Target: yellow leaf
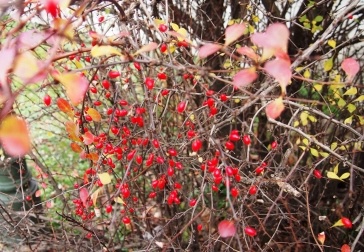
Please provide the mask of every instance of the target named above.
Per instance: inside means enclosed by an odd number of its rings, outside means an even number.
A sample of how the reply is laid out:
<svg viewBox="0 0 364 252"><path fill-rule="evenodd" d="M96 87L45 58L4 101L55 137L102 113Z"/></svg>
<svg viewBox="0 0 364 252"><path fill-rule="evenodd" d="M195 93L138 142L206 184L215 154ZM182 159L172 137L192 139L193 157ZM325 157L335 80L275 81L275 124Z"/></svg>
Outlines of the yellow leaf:
<svg viewBox="0 0 364 252"><path fill-rule="evenodd" d="M38 65L38 61L33 54L29 51L22 53L16 57L14 67L14 74L21 78L24 82L25 81L33 77L38 73L39 69Z"/></svg>
<svg viewBox="0 0 364 252"><path fill-rule="evenodd" d="M330 155L326 152L319 152L320 155L325 158L329 156Z"/></svg>
<svg viewBox="0 0 364 252"><path fill-rule="evenodd" d="M331 58L327 59L324 63L324 71L327 72L331 70L333 66L333 58Z"/></svg>
<svg viewBox="0 0 364 252"><path fill-rule="evenodd" d="M301 113L300 116L301 121L303 126L306 126L308 124L308 120L307 119L309 114L307 114L309 113L305 111Z"/></svg>
<svg viewBox="0 0 364 252"><path fill-rule="evenodd" d="M143 46L132 55L137 55L141 53L148 52L156 49L157 47L158 49L158 44L154 42L150 42L149 44Z"/></svg>
<svg viewBox="0 0 364 252"><path fill-rule="evenodd" d="M338 164L334 167L333 172L336 174L338 174L339 164Z"/></svg>
<svg viewBox="0 0 364 252"><path fill-rule="evenodd" d="M316 117L312 116L313 115L309 115L308 118L311 122L317 122L317 121Z"/></svg>
<svg viewBox="0 0 364 252"><path fill-rule="evenodd" d="M31 150L31 142L28 129L27 124L24 119L21 118L14 115L9 115L2 120L0 127L0 137L1 145L7 154L16 157L24 156L26 154Z"/></svg>
<svg viewBox="0 0 364 252"><path fill-rule="evenodd" d="M98 176L103 185L107 185L107 184L111 183L111 175L110 177L109 173L105 172L106 173L102 173L98 174Z"/></svg>
<svg viewBox="0 0 364 252"><path fill-rule="evenodd" d="M307 147L303 146L298 146L304 151L306 151Z"/></svg>
<svg viewBox="0 0 364 252"><path fill-rule="evenodd" d="M295 120L293 126L296 127L297 127L301 124L300 123L297 119L296 122Z"/></svg>
<svg viewBox="0 0 364 252"><path fill-rule="evenodd" d="M356 87L352 87L348 89L343 95L353 95L357 94L357 88Z"/></svg>
<svg viewBox="0 0 364 252"><path fill-rule="evenodd" d="M336 149L338 144L336 143L338 142L333 142L330 147L331 150L335 150Z"/></svg>
<svg viewBox="0 0 364 252"><path fill-rule="evenodd" d="M359 124L362 125L364 125L364 116L357 116L359 120Z"/></svg>
<svg viewBox="0 0 364 252"><path fill-rule="evenodd" d="M171 26L173 30L177 32L179 30L179 26L178 25L174 23L170 23Z"/></svg>
<svg viewBox="0 0 364 252"><path fill-rule="evenodd" d="M236 22L232 19L230 19L227 24L229 26L235 23Z"/></svg>
<svg viewBox="0 0 364 252"><path fill-rule="evenodd" d="M309 145L309 142L307 138L305 138L301 141L307 146Z"/></svg>
<svg viewBox="0 0 364 252"><path fill-rule="evenodd" d="M91 56L93 57L97 57L109 55L122 55L115 47L111 46L105 46L107 45L101 46L96 45L92 47L91 52Z"/></svg>
<svg viewBox="0 0 364 252"><path fill-rule="evenodd" d="M353 101L355 102L359 102L364 101L364 95L362 95L360 96Z"/></svg>
<svg viewBox="0 0 364 252"><path fill-rule="evenodd" d="M90 108L87 110L87 114L91 117L93 121L98 122L102 121L101 120L101 116L99 112L95 109L94 108Z"/></svg>
<svg viewBox="0 0 364 252"><path fill-rule="evenodd" d="M303 75L305 78L310 78L311 76L310 70L308 69L306 69Z"/></svg>
<svg viewBox="0 0 364 252"><path fill-rule="evenodd" d="M318 151L316 149L312 148L310 148L310 151L313 156L318 157L319 155Z"/></svg>
<svg viewBox="0 0 364 252"><path fill-rule="evenodd" d="M252 15L252 20L254 23L258 23L260 20L258 16L254 15Z"/></svg>
<svg viewBox="0 0 364 252"><path fill-rule="evenodd" d="M154 19L154 22L155 26L159 27L159 25L164 24L166 23L162 20L160 19Z"/></svg>
<svg viewBox="0 0 364 252"><path fill-rule="evenodd" d="M354 112L356 110L356 106L350 103L349 105L348 103L347 109L350 113Z"/></svg>
<svg viewBox="0 0 364 252"><path fill-rule="evenodd" d="M352 123L353 116L351 116L349 117L344 120L344 124L346 124L351 125Z"/></svg>
<svg viewBox="0 0 364 252"><path fill-rule="evenodd" d="M338 220L332 227L343 226L344 225L342 221L342 219Z"/></svg>
<svg viewBox="0 0 364 252"><path fill-rule="evenodd" d="M341 179L337 176L338 175L333 172L329 172L331 171L327 172L327 177L331 179L334 179L339 180Z"/></svg>
<svg viewBox="0 0 364 252"><path fill-rule="evenodd" d="M71 40L73 40L74 34L74 30L72 24L72 22L68 22L70 21L66 19L56 18L53 22L53 29L57 30L58 32L62 32L63 35L67 38Z"/></svg>
<svg viewBox="0 0 364 252"><path fill-rule="evenodd" d="M334 48L336 47L336 41L331 39L332 40L328 40L327 44L331 47Z"/></svg>
<svg viewBox="0 0 364 252"><path fill-rule="evenodd" d="M116 197L115 199L114 197L114 201L117 203L121 204L125 204L125 203L120 197Z"/></svg>
<svg viewBox="0 0 364 252"><path fill-rule="evenodd" d="M343 108L346 104L345 99L344 101L341 97L338 102L337 103L337 104L339 108Z"/></svg>
<svg viewBox="0 0 364 252"><path fill-rule="evenodd" d="M315 84L313 85L314 89L318 92L322 92L321 91L323 87L323 85L319 84Z"/></svg>
<svg viewBox="0 0 364 252"><path fill-rule="evenodd" d="M344 173L340 176L341 181L342 180L346 179L350 177L350 173L348 172Z"/></svg>
<svg viewBox="0 0 364 252"><path fill-rule="evenodd" d="M104 187L100 187L92 193L90 197L92 199L94 206L96 206L97 198L98 198L98 194L102 191Z"/></svg>

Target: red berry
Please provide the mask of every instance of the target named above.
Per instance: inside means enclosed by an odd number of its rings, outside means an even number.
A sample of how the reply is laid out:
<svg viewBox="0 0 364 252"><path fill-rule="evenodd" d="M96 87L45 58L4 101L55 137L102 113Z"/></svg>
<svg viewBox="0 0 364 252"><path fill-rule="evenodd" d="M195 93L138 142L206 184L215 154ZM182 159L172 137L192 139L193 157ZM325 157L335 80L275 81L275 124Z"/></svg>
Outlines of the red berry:
<svg viewBox="0 0 364 252"><path fill-rule="evenodd" d="M342 217L341 220L345 228L350 229L351 229L353 225L350 219L346 218L347 217Z"/></svg>
<svg viewBox="0 0 364 252"><path fill-rule="evenodd" d="M165 24L160 24L159 26L159 30L162 32L166 32L168 28Z"/></svg>
<svg viewBox="0 0 364 252"><path fill-rule="evenodd" d="M103 105L102 104L102 102L97 100L98 101L94 101L94 105L97 106Z"/></svg>
<svg viewBox="0 0 364 252"><path fill-rule="evenodd" d="M170 167L170 165L167 169L167 175L169 176L173 176L174 175L174 171L173 167Z"/></svg>
<svg viewBox="0 0 364 252"><path fill-rule="evenodd" d="M47 106L49 106L50 105L52 101L50 96L47 94L46 94L43 99L44 104Z"/></svg>
<svg viewBox="0 0 364 252"><path fill-rule="evenodd" d="M254 229L256 228L250 227L249 226L244 229L245 234L251 237L253 237L257 235L257 231Z"/></svg>
<svg viewBox="0 0 364 252"><path fill-rule="evenodd" d="M234 175L233 168L231 166L227 166L225 169L226 175L229 176L229 177Z"/></svg>
<svg viewBox="0 0 364 252"><path fill-rule="evenodd" d="M100 16L98 19L98 20L100 23L104 21L104 16Z"/></svg>
<svg viewBox="0 0 364 252"><path fill-rule="evenodd" d="M234 150L235 146L233 142L229 141L225 143L225 146L227 150Z"/></svg>
<svg viewBox="0 0 364 252"><path fill-rule="evenodd" d="M124 224L130 224L131 222L130 218L126 216L125 217L124 216L122 220Z"/></svg>
<svg viewBox="0 0 364 252"><path fill-rule="evenodd" d="M161 91L161 95L164 96L165 96L169 94L169 90L165 89Z"/></svg>
<svg viewBox="0 0 364 252"><path fill-rule="evenodd" d="M178 152L174 149L173 148L168 150L168 154L171 156L177 156Z"/></svg>
<svg viewBox="0 0 364 252"><path fill-rule="evenodd" d="M277 148L278 144L277 141L273 141L271 144L271 149L273 149L273 150Z"/></svg>
<svg viewBox="0 0 364 252"><path fill-rule="evenodd" d="M28 195L25 197L26 201L31 201L32 199L33 198L29 195Z"/></svg>
<svg viewBox="0 0 364 252"><path fill-rule="evenodd" d="M162 53L166 52L168 47L167 46L167 45L163 43L162 45L161 43L160 50Z"/></svg>
<svg viewBox="0 0 364 252"><path fill-rule="evenodd" d="M104 80L102 81L102 85L105 89L109 89L111 84L110 83L108 80Z"/></svg>
<svg viewBox="0 0 364 252"><path fill-rule="evenodd" d="M106 213L111 213L113 209L112 206L113 205L107 205L105 209Z"/></svg>
<svg viewBox="0 0 364 252"><path fill-rule="evenodd" d="M201 231L203 227L202 224L198 224L197 227L197 231Z"/></svg>
<svg viewBox="0 0 364 252"><path fill-rule="evenodd" d="M183 113L185 111L187 103L185 102L187 101L181 101L177 106L177 112L179 113Z"/></svg>
<svg viewBox="0 0 364 252"><path fill-rule="evenodd" d="M91 232L88 232L85 237L88 239L91 239L93 235Z"/></svg>
<svg viewBox="0 0 364 252"><path fill-rule="evenodd" d="M256 194L258 189L257 188L255 185L252 185L249 189L249 194L251 195L255 195Z"/></svg>
<svg viewBox="0 0 364 252"><path fill-rule="evenodd" d="M159 72L157 75L157 77L161 80L166 80L167 79L167 75L163 72Z"/></svg>
<svg viewBox="0 0 364 252"><path fill-rule="evenodd" d="M133 63L135 68L139 71L141 70L141 67L139 63L137 62L135 62Z"/></svg>
<svg viewBox="0 0 364 252"><path fill-rule="evenodd" d="M197 200L195 199L191 199L189 202L189 206L192 207L194 207L196 204Z"/></svg>
<svg viewBox="0 0 364 252"><path fill-rule="evenodd" d="M149 198L154 198L158 195L157 194L156 192L152 192L149 194Z"/></svg>
<svg viewBox="0 0 364 252"><path fill-rule="evenodd" d="M235 142L239 140L240 140L240 136L238 131L237 130L233 130L230 134L229 137L230 141Z"/></svg>
<svg viewBox="0 0 364 252"><path fill-rule="evenodd" d="M228 100L226 99L228 99L226 94L221 94L220 97L220 101L224 102Z"/></svg>
<svg viewBox="0 0 364 252"><path fill-rule="evenodd" d="M320 171L316 169L313 171L313 175L318 179L321 179L322 177L321 171Z"/></svg>
<svg viewBox="0 0 364 252"><path fill-rule="evenodd" d="M97 91L96 87L90 87L90 91L93 93L97 93Z"/></svg>
<svg viewBox="0 0 364 252"><path fill-rule="evenodd" d="M233 187L233 189L232 187L230 192L231 196L235 198L236 197L239 195L239 192L237 188Z"/></svg>
<svg viewBox="0 0 364 252"><path fill-rule="evenodd" d="M251 140L249 135L244 135L243 138L243 143L246 145L250 145L251 144Z"/></svg>
<svg viewBox="0 0 364 252"><path fill-rule="evenodd" d="M262 166L258 166L260 167L257 167L255 171L256 175L260 175L264 170L265 168Z"/></svg>
<svg viewBox="0 0 364 252"><path fill-rule="evenodd" d="M149 77L148 76L145 80L145 84L148 90L152 90L154 87L154 83L155 83L154 79L153 79Z"/></svg>
<svg viewBox="0 0 364 252"><path fill-rule="evenodd" d="M192 142L192 149L194 152L198 152L201 148L202 147L202 143L201 140L197 139L196 140Z"/></svg>
<svg viewBox="0 0 364 252"><path fill-rule="evenodd" d="M120 76L120 72L119 72L115 70L110 70L108 74L109 77L112 78L116 78Z"/></svg>

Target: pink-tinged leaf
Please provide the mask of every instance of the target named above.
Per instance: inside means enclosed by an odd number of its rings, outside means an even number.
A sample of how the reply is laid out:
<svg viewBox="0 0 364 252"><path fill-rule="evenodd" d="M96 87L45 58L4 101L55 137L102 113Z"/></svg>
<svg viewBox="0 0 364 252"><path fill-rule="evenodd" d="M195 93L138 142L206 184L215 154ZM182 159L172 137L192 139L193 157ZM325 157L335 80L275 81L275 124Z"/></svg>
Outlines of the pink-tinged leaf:
<svg viewBox="0 0 364 252"><path fill-rule="evenodd" d="M234 222L232 221L226 220L222 220L218 225L218 231L221 237L226 238L226 237L230 237L234 236L236 232L236 228Z"/></svg>
<svg viewBox="0 0 364 252"><path fill-rule="evenodd" d="M234 24L226 28L225 33L225 46L227 46L238 39L239 38L244 34L246 27L246 25L244 24Z"/></svg>
<svg viewBox="0 0 364 252"><path fill-rule="evenodd" d="M143 46L138 50L134 53L134 55L138 55L138 54L151 51L156 49L157 47L158 49L158 44L154 42L150 42L149 44Z"/></svg>
<svg viewBox="0 0 364 252"><path fill-rule="evenodd" d="M350 246L346 244L343 244L341 248L341 252L350 252L351 250Z"/></svg>
<svg viewBox="0 0 364 252"><path fill-rule="evenodd" d="M83 139L83 142L87 145L88 145L92 144L95 138L95 137L91 132L87 131L86 133L82 135Z"/></svg>
<svg viewBox="0 0 364 252"><path fill-rule="evenodd" d="M213 43L208 43L199 48L198 56L201 58L205 58L213 54L221 49L222 47L221 45Z"/></svg>
<svg viewBox="0 0 364 252"><path fill-rule="evenodd" d="M360 66L357 60L353 58L348 58L344 60L341 65L342 68L347 75L348 77L348 81L352 81L353 77L359 72L360 68Z"/></svg>
<svg viewBox="0 0 364 252"><path fill-rule="evenodd" d="M31 149L31 143L28 129L27 124L24 119L21 118L14 115L9 115L1 122L0 129L0 138L1 144L7 154L14 157L19 157L23 156L28 153Z"/></svg>
<svg viewBox="0 0 364 252"><path fill-rule="evenodd" d="M254 67L252 68L244 69L240 71L233 77L233 81L234 87L241 88L246 86L250 84L256 80L258 76Z"/></svg>
<svg viewBox="0 0 364 252"><path fill-rule="evenodd" d="M46 202L46 206L49 210L50 209L54 207L54 201L52 200L50 200Z"/></svg>
<svg viewBox="0 0 364 252"><path fill-rule="evenodd" d="M266 60L274 55L276 51L280 51L287 52L288 43L289 35L289 31L287 27L283 24L279 23L274 23L269 26L265 32L261 33L256 33L251 36L251 41L256 45L263 48L262 60Z"/></svg>
<svg viewBox="0 0 364 252"><path fill-rule="evenodd" d="M61 83L62 83L66 90L66 93L70 100L72 104L76 106L77 105L82 101L84 97L89 85L88 81L84 76L79 73L65 73L61 74L55 73L57 74L53 74L53 77L59 81Z"/></svg>
<svg viewBox="0 0 364 252"><path fill-rule="evenodd" d="M290 84L292 75L290 65L290 61L279 58L276 58L276 59L266 62L264 68L267 73L274 77L279 84L280 84L282 91L283 94L287 93L286 92L286 86Z"/></svg>
<svg viewBox="0 0 364 252"><path fill-rule="evenodd" d="M271 102L266 106L266 114L268 118L275 119L279 117L284 110L285 109L284 106L282 97L280 97Z"/></svg>
<svg viewBox="0 0 364 252"><path fill-rule="evenodd" d="M46 32L40 32L33 30L28 30L30 31L25 31L19 34L19 36L15 39L13 39L12 44L15 44L12 46L16 46L22 51L26 51L34 48L38 46L50 37L50 33Z"/></svg>
<svg viewBox="0 0 364 252"><path fill-rule="evenodd" d="M325 241L326 236L325 238L325 232L322 232L317 235L317 240L323 245Z"/></svg>
<svg viewBox="0 0 364 252"><path fill-rule="evenodd" d="M0 83L4 85L8 84L7 83L7 74L8 72L11 68L12 67L15 55L15 49L17 48L13 47L15 48L4 49L0 51Z"/></svg>
<svg viewBox="0 0 364 252"><path fill-rule="evenodd" d="M252 48L245 46L239 48L238 47L237 52L240 54L248 57L254 61L257 62L259 57L258 56L254 51Z"/></svg>
<svg viewBox="0 0 364 252"><path fill-rule="evenodd" d="M84 187L80 189L79 194L80 198L82 202L85 207L87 206L87 201L89 197L89 193L87 189L88 188L84 188Z"/></svg>
<svg viewBox="0 0 364 252"><path fill-rule="evenodd" d="M37 190L35 193L35 197L40 197L42 194L42 190Z"/></svg>

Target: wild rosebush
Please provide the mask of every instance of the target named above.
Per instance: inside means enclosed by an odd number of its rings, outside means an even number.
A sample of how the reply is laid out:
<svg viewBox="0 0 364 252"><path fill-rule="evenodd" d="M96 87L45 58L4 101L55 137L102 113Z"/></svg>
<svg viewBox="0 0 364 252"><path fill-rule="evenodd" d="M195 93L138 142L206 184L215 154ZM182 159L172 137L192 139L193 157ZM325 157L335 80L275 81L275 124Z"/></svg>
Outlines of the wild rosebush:
<svg viewBox="0 0 364 252"><path fill-rule="evenodd" d="M163 8L160 19L151 15L153 7L141 2L122 5L114 1L89 3L85 1L70 6L62 1L27 2L13 15L3 16L4 34L0 55L5 59L1 64L0 81L3 86L0 135L2 147L10 156L30 158L41 186L38 193L48 214L57 220L44 217L49 225L60 225L50 235L68 249L76 245L78 250L97 249L194 250L218 251L227 250L281 250L289 244L297 250L322 250L325 245L337 248L353 243L358 249L360 232L354 230L359 224L362 196L358 195L363 183L363 164L360 160L363 140L362 126L364 122L361 105L364 99L358 58L341 52L340 57L331 53L339 48L339 38L329 37L337 31L318 15L312 20L301 11L296 19L314 35L325 28L325 35L296 55L291 55L292 41L296 35L292 30L293 23L264 21L252 13L247 19L231 19L215 41L201 41L193 27L182 20L169 20L168 7L159 3L158 8ZM40 122L49 123L49 130L57 133L51 141L41 134L31 139L29 129L38 117ZM51 166L41 159L45 142L53 156L67 153L59 164ZM309 63L311 53L321 44L328 44L327 56ZM353 2L345 7L331 23L340 23L352 13L357 3ZM9 115L13 107L21 116ZM61 146L64 140L70 146L66 149ZM27 15L17 16L23 8ZM320 7L307 7L307 11Z"/></svg>

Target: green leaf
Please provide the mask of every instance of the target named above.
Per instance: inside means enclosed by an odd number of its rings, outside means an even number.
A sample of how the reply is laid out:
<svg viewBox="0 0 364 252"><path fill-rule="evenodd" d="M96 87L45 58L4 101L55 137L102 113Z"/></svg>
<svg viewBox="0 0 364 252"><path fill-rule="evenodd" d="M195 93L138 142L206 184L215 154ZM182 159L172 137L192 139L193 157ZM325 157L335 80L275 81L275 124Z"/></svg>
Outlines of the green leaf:
<svg viewBox="0 0 364 252"><path fill-rule="evenodd" d="M327 72L331 70L333 66L333 58L331 58L327 59L324 63L324 71Z"/></svg>
<svg viewBox="0 0 364 252"><path fill-rule="evenodd" d="M357 88L356 87L352 87L348 89L343 95L353 95L357 94Z"/></svg>
<svg viewBox="0 0 364 252"><path fill-rule="evenodd" d="M310 151L313 156L318 157L319 156L319 152L316 150L318 149L310 148Z"/></svg>
<svg viewBox="0 0 364 252"><path fill-rule="evenodd" d="M327 177L331 179L333 179L340 180L340 179L337 174L336 174L333 172L329 172L331 171L327 172Z"/></svg>
<svg viewBox="0 0 364 252"><path fill-rule="evenodd" d="M323 16L319 15L315 17L314 21L319 22L321 22L323 20Z"/></svg>
<svg viewBox="0 0 364 252"><path fill-rule="evenodd" d="M341 181L342 180L350 177L350 173L348 172L344 173L340 176Z"/></svg>
<svg viewBox="0 0 364 252"><path fill-rule="evenodd" d="M339 108L343 108L346 104L346 101L341 98L340 98L337 103L337 104Z"/></svg>

